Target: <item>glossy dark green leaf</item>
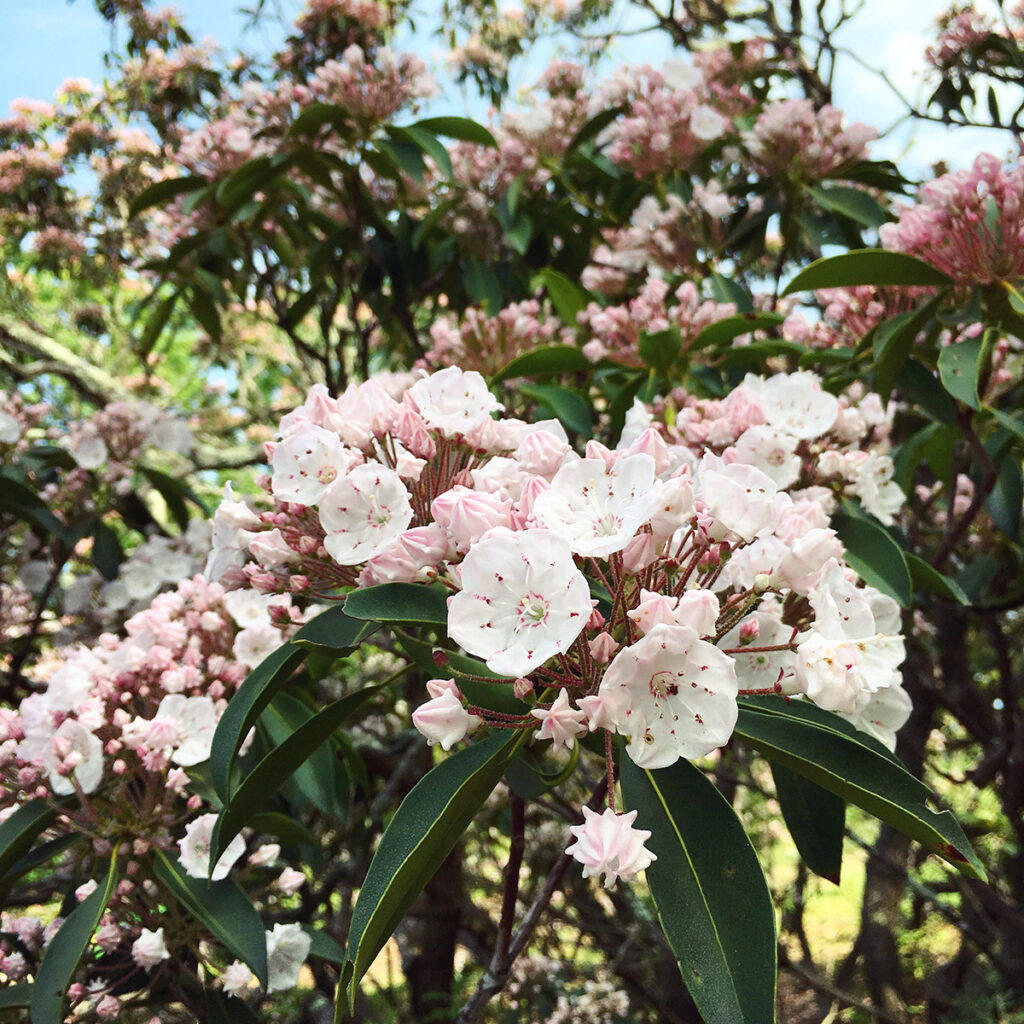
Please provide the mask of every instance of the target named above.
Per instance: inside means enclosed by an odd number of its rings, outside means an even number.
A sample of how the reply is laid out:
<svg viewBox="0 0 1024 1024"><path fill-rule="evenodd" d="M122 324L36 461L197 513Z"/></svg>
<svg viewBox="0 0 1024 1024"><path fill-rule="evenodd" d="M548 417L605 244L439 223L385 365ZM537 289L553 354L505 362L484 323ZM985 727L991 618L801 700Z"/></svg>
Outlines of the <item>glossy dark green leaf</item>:
<svg viewBox="0 0 1024 1024"><path fill-rule="evenodd" d="M943 385L950 395L974 409L979 409L978 385L981 369L983 349L983 338L977 337L956 342L945 347L939 352L938 365L939 374Z"/></svg>
<svg viewBox="0 0 1024 1024"><path fill-rule="evenodd" d="M817 260L798 273L782 291L783 296L801 291L862 285L941 286L951 284L948 276L929 264L907 254L879 249L863 249Z"/></svg>
<svg viewBox="0 0 1024 1024"><path fill-rule="evenodd" d="M1002 460L995 486L985 502L985 507L996 526L1014 542L1020 540L1022 507L1024 503L1024 485L1020 461L1012 457L1007 457Z"/></svg>
<svg viewBox="0 0 1024 1024"><path fill-rule="evenodd" d="M0 879L4 876L18 861L30 851L41 833L56 820L58 811L46 801L40 799L30 801L17 809L0 824Z"/></svg>
<svg viewBox="0 0 1024 1024"><path fill-rule="evenodd" d="M950 425L955 424L955 406L933 371L913 358L908 358L896 379L895 384L903 401L916 405L924 412L939 423Z"/></svg>
<svg viewBox="0 0 1024 1024"><path fill-rule="evenodd" d="M588 293L577 283L555 269L549 267L541 269L532 279L531 288L535 289L541 287L545 289L556 312L565 325L569 327L576 327L578 314L586 307L590 300Z"/></svg>
<svg viewBox="0 0 1024 1024"><path fill-rule="evenodd" d="M312 938L309 955L341 967L345 964L345 950L340 944L322 929L307 925L302 925L303 931Z"/></svg>
<svg viewBox="0 0 1024 1024"><path fill-rule="evenodd" d="M654 332L642 331L639 338L639 351L641 358L647 366L664 373L669 369L679 356L682 344L681 332L677 324L663 330Z"/></svg>
<svg viewBox="0 0 1024 1024"><path fill-rule="evenodd" d="M178 293L173 293L160 301L147 320L145 329L140 337L138 345L139 355L144 359L152 352L160 335L166 327L178 299Z"/></svg>
<svg viewBox="0 0 1024 1024"><path fill-rule="evenodd" d="M423 119L415 123L412 127L423 129L434 134L491 147L496 147L497 143L488 129L482 125L467 118L452 116L441 116Z"/></svg>
<svg viewBox="0 0 1024 1024"><path fill-rule="evenodd" d="M1024 420L1020 415L1014 416L1009 415L1000 410L986 406L986 411L992 415L1002 428L1017 438L1018 441L1024 442Z"/></svg>
<svg viewBox="0 0 1024 1024"><path fill-rule="evenodd" d="M902 607L909 607L912 596L911 580L902 549L881 525L865 517L840 513L833 517L832 524L846 550L845 560L867 583L896 600Z"/></svg>
<svg viewBox="0 0 1024 1024"><path fill-rule="evenodd" d="M484 307L491 316L496 315L502 306L503 293L500 279L492 267L478 260L470 259L465 262L463 278L466 291L473 302Z"/></svg>
<svg viewBox="0 0 1024 1024"><path fill-rule="evenodd" d="M939 572L923 559L917 555L910 552L904 552L904 557L911 574L912 585L915 592L922 591L949 598L963 604L969 603L968 596L955 580Z"/></svg>
<svg viewBox="0 0 1024 1024"><path fill-rule="evenodd" d="M880 818L940 856L967 876L984 879L984 870L954 816L949 811L935 812L926 805L933 796L927 787L907 771L889 751L865 733L861 733L837 715L814 708L804 701L786 701L782 698L760 698L756 700L742 699L735 734L775 763L779 763Z"/></svg>
<svg viewBox="0 0 1024 1024"><path fill-rule="evenodd" d="M116 578L124 556L117 537L111 529L98 518L93 528L92 539L93 539L92 556L93 564L106 580L112 580Z"/></svg>
<svg viewBox="0 0 1024 1024"><path fill-rule="evenodd" d="M520 377L551 376L566 372L586 372L592 369L592 365L583 355L580 349L574 346L556 345L537 348L524 353L511 361L491 379L491 383L498 383L505 380Z"/></svg>
<svg viewBox="0 0 1024 1024"><path fill-rule="evenodd" d="M318 841L311 831L298 821L288 815L276 812L264 812L253 815L249 820L248 825L255 833L261 833L273 836L280 839L285 843L295 846L307 846L316 847Z"/></svg>
<svg viewBox="0 0 1024 1024"><path fill-rule="evenodd" d="M713 296L717 302L730 302L736 305L737 309L740 314L754 313L753 300L745 289L738 283L714 271L711 276L711 287Z"/></svg>
<svg viewBox="0 0 1024 1024"><path fill-rule="evenodd" d="M686 760L656 771L641 769L624 755L620 767L624 804L638 811L635 827L652 832L645 845L658 858L645 871L663 929L679 965L683 979L706 1024L768 1024L775 1020L776 947L774 910L761 867L744 829L730 805L700 770Z"/></svg>
<svg viewBox="0 0 1024 1024"><path fill-rule="evenodd" d="M207 987L205 994L208 1019L206 1024L260 1024L260 1019L243 999L213 988Z"/></svg>
<svg viewBox="0 0 1024 1024"><path fill-rule="evenodd" d="M571 153L592 139L597 137L601 131L622 114L626 108L622 106L617 106L599 112L581 126L571 140L566 150L567 155Z"/></svg>
<svg viewBox="0 0 1024 1024"><path fill-rule="evenodd" d="M687 353L733 341L736 338L756 330L772 328L783 322L784 317L774 313L746 313L722 319L703 328L687 348Z"/></svg>
<svg viewBox="0 0 1024 1024"><path fill-rule="evenodd" d="M379 629L379 623L371 622L348 615L343 604L337 603L322 612L299 629L292 639L292 643L302 646L327 649L341 655L354 650Z"/></svg>
<svg viewBox="0 0 1024 1024"><path fill-rule="evenodd" d="M117 847L102 861L97 887L70 912L49 944L36 974L30 1001L30 1013L32 1024L63 1024L65 1017L65 998L80 963L107 907L117 881Z"/></svg>
<svg viewBox="0 0 1024 1024"><path fill-rule="evenodd" d="M221 799L226 801L231 793L231 772L235 757L249 731L277 691L286 683L305 656L305 650L298 645L287 644L272 653L251 672L228 703L218 723L211 746L210 767L213 784Z"/></svg>
<svg viewBox="0 0 1024 1024"><path fill-rule="evenodd" d="M143 465L141 472L158 492L164 500L171 515L181 530L187 529L189 521L188 502L205 514L210 513L201 499L186 481Z"/></svg>
<svg viewBox="0 0 1024 1024"><path fill-rule="evenodd" d="M36 493L23 484L3 474L0 478L0 514L7 514L16 519L27 521L62 540L69 540L69 532L65 526L49 509Z"/></svg>
<svg viewBox="0 0 1024 1024"><path fill-rule="evenodd" d="M866 227L878 227L889 219L886 211L872 195L861 189L849 186L829 185L831 186L809 187L809 191L821 206L849 218Z"/></svg>
<svg viewBox="0 0 1024 1024"><path fill-rule="evenodd" d="M374 620L381 622L404 622L443 625L447 625L447 603L448 591L440 585L424 585L412 583L390 583L355 590L347 595L344 607L345 613L353 619Z"/></svg>
<svg viewBox="0 0 1024 1024"><path fill-rule="evenodd" d="M133 218L145 209L159 205L166 205L173 199L182 194L205 188L209 183L206 179L200 176L186 176L159 181L145 188L129 205L129 218Z"/></svg>
<svg viewBox="0 0 1024 1024"><path fill-rule="evenodd" d="M845 829L845 803L841 798L806 778L796 774L781 764L772 763L771 767L778 801L785 821L799 853L810 870L835 884L839 884L843 857L843 844Z"/></svg>
<svg viewBox="0 0 1024 1024"><path fill-rule="evenodd" d="M521 393L549 407L566 429L585 438L589 437L592 429L592 410L587 401L578 393L557 385L533 383L520 383L517 390Z"/></svg>
<svg viewBox="0 0 1024 1024"><path fill-rule="evenodd" d="M30 981L6 986L0 990L0 1010L29 1009L31 1002L33 985Z"/></svg>
<svg viewBox="0 0 1024 1024"><path fill-rule="evenodd" d="M915 308L904 312L877 325L873 335L873 349L876 371L875 389L885 405L888 401L896 381L906 363L917 336L937 307L940 298L936 297Z"/></svg>
<svg viewBox="0 0 1024 1024"><path fill-rule="evenodd" d="M347 959L338 991L346 994L350 1008L354 1003L358 983L424 886L440 866L503 775L506 767L525 739L525 734L497 732L441 761L412 788L389 823L376 850L353 911L347 945ZM336 1020L344 1013L344 998L338 998Z"/></svg>
<svg viewBox="0 0 1024 1024"><path fill-rule="evenodd" d="M260 915L239 885L229 878L216 881L194 878L188 875L176 857L161 850L155 853L154 875L173 895L186 911L200 923L234 957L247 964L265 989L267 983L267 956L264 924Z"/></svg>
<svg viewBox="0 0 1024 1024"><path fill-rule="evenodd" d="M340 726L369 699L379 691L380 687L368 687L333 702L315 714L284 738L274 737L277 743L241 781L220 812L211 841L210 864L215 864L224 849L283 783L311 758Z"/></svg>

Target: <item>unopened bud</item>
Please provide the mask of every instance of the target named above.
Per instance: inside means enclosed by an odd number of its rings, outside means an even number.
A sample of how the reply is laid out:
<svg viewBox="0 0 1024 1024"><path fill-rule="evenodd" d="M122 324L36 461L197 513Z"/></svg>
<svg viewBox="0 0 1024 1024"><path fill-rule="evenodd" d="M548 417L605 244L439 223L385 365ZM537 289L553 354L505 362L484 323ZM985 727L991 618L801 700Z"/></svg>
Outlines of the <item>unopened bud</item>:
<svg viewBox="0 0 1024 1024"><path fill-rule="evenodd" d="M739 632L739 639L741 644L749 644L756 640L759 636L760 631L759 624L756 620L749 620L741 624Z"/></svg>
<svg viewBox="0 0 1024 1024"><path fill-rule="evenodd" d="M771 586L771 580L769 574L765 573L758 573L754 576L753 585L753 589L756 594L761 594L767 591Z"/></svg>
<svg viewBox="0 0 1024 1024"><path fill-rule="evenodd" d="M608 664L618 649L620 645L606 630L588 642L589 649L592 656L599 664Z"/></svg>
<svg viewBox="0 0 1024 1024"><path fill-rule="evenodd" d="M520 677L514 681L513 691L516 698L520 699L524 699L535 690L533 684L528 678Z"/></svg>

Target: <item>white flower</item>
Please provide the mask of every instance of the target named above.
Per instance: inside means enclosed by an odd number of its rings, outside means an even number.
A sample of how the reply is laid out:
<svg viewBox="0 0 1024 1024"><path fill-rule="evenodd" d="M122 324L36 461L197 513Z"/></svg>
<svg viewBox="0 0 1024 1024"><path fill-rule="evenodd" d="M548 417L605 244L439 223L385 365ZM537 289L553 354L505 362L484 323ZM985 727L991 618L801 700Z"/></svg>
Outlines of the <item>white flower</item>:
<svg viewBox="0 0 1024 1024"><path fill-rule="evenodd" d="M538 739L551 739L554 751L564 745L571 750L575 745L576 738L587 733L587 716L585 712L571 708L569 701L568 692L562 689L550 709L536 708L530 711L531 715L541 721L542 725L536 734Z"/></svg>
<svg viewBox="0 0 1024 1024"><path fill-rule="evenodd" d="M673 57L665 60L660 67L661 74L666 86L674 90L692 90L703 80L703 72L691 63L680 58Z"/></svg>
<svg viewBox="0 0 1024 1024"><path fill-rule="evenodd" d="M859 729L868 733L885 745L890 751L894 751L896 744L896 733L906 722L912 711L912 700L902 686L897 684L882 688L871 695L866 705L859 713L852 715L842 715Z"/></svg>
<svg viewBox="0 0 1024 1024"><path fill-rule="evenodd" d="M269 608L271 604L280 603L280 595L263 594L253 589L246 588L227 592L224 596L224 603L235 622L242 629L256 625L267 625L271 623Z"/></svg>
<svg viewBox="0 0 1024 1024"><path fill-rule="evenodd" d="M396 472L378 463L366 463L355 467L343 478L335 482L322 496L319 507L320 519L326 533L324 545L331 557L341 565L356 565L366 561L381 551L386 545L409 527L413 517L408 491Z"/></svg>
<svg viewBox="0 0 1024 1024"><path fill-rule="evenodd" d="M774 530L789 499L787 495L779 494L775 482L755 467L738 463L727 464L720 458L708 452L701 460L698 482L699 488L698 497L703 501L709 512L720 525L748 541Z"/></svg>
<svg viewBox="0 0 1024 1024"><path fill-rule="evenodd" d="M698 105L691 114L690 121L690 130L698 138L705 141L710 141L721 137L724 133L728 122L724 117L712 108L705 105Z"/></svg>
<svg viewBox="0 0 1024 1024"><path fill-rule="evenodd" d="M617 814L609 807L601 814L584 805L583 809L584 823L569 828L576 841L564 850L583 865L583 877L605 874L604 887L610 889L620 877L630 879L657 859L656 855L647 850L644 844L651 835L651 831L632 828L637 815L636 809L624 814Z"/></svg>
<svg viewBox="0 0 1024 1024"><path fill-rule="evenodd" d="M306 881L306 876L300 871L286 867L275 881L274 886L286 895L292 895L297 892Z"/></svg>
<svg viewBox="0 0 1024 1024"><path fill-rule="evenodd" d="M220 979L224 990L227 994L236 996L250 986L254 979L252 972L249 967L240 961L236 960L225 969Z"/></svg>
<svg viewBox="0 0 1024 1024"><path fill-rule="evenodd" d="M297 985L301 968L309 952L311 945L311 937L303 931L299 924L275 924L273 931L266 931L268 980L267 993L291 989Z"/></svg>
<svg viewBox="0 0 1024 1024"><path fill-rule="evenodd" d="M50 786L56 795L70 795L76 791L71 777L58 773L56 764L73 765L72 775L84 793L91 793L97 788L102 778L104 761L102 744L99 738L74 719L66 719L53 735L54 752L48 760Z"/></svg>
<svg viewBox="0 0 1024 1024"><path fill-rule="evenodd" d="M109 454L106 444L96 429L87 423L83 428L73 444L67 446L73 456L80 467L87 470L95 470L101 467L107 460Z"/></svg>
<svg viewBox="0 0 1024 1024"><path fill-rule="evenodd" d="M4 412L0 411L0 444L13 445L18 441L21 435L21 427L19 421L14 417Z"/></svg>
<svg viewBox="0 0 1024 1024"><path fill-rule="evenodd" d="M178 841L180 862L186 873L192 877L217 881L225 878L234 864L245 853L245 845L240 835L236 836L228 845L218 860L211 875L209 867L212 834L217 818L217 814L209 813L196 818L186 826L185 835Z"/></svg>
<svg viewBox="0 0 1024 1024"><path fill-rule="evenodd" d="M217 726L217 715L213 700L207 696L186 697L180 694L172 694L163 698L157 710L157 717L171 719L177 724L179 736L172 758L174 763L184 767L191 767L209 759L213 736Z"/></svg>
<svg viewBox="0 0 1024 1024"><path fill-rule="evenodd" d="M255 867L270 867L274 865L280 854L280 845L276 843L262 845L252 854L248 858L248 865Z"/></svg>
<svg viewBox="0 0 1024 1024"><path fill-rule="evenodd" d="M448 635L470 653L483 658L492 671L510 677L523 676L557 653L565 652L584 628L592 610L588 584L570 556L563 539L551 531L534 529L517 532L497 528L473 546L460 567L462 590L448 601Z"/></svg>
<svg viewBox="0 0 1024 1024"><path fill-rule="evenodd" d="M338 434L306 422L294 433L275 445L272 460L273 472L271 486L274 496L280 500L300 503L309 506L317 504L326 489L348 470L355 460L355 454L345 448Z"/></svg>
<svg viewBox="0 0 1024 1024"><path fill-rule="evenodd" d="M835 396L822 390L820 379L811 372L804 371L790 374L778 374L764 379L748 373L741 387L753 396L762 410L769 425L802 440L812 440L821 436L832 428L839 414L839 403Z"/></svg>
<svg viewBox="0 0 1024 1024"><path fill-rule="evenodd" d="M573 553L594 557L603 557L623 549L641 527L650 519L658 505L661 490L655 479L655 463L652 457L642 452L620 458L610 470L603 459L580 459L563 465L554 476L550 488L540 495L534 504L533 513L537 522L565 537Z"/></svg>
<svg viewBox="0 0 1024 1024"><path fill-rule="evenodd" d="M755 425L747 429L739 438L734 446L738 461L754 466L771 478L779 489L788 487L798 480L801 468L800 458L795 454L796 438L767 425Z"/></svg>
<svg viewBox="0 0 1024 1024"><path fill-rule="evenodd" d="M732 735L738 712L736 701L738 685L733 659L699 638L695 629L674 625L656 625L638 642L620 651L606 670L597 695L608 695L609 703L622 709L615 725L616 731L628 737L627 753L640 767L659 768L672 764L680 757L691 759L703 756L724 744Z"/></svg>
<svg viewBox="0 0 1024 1024"><path fill-rule="evenodd" d="M760 651L743 650L738 653L731 653L740 687L744 689L765 689L780 684L784 692L793 692L793 667L796 654L790 650ZM793 629L782 622L778 615L766 610L758 610L745 618L720 640L720 646L725 649L742 648L741 627L756 627L756 640L748 646L755 647L773 647L788 643L793 635Z"/></svg>
<svg viewBox="0 0 1024 1024"><path fill-rule="evenodd" d="M282 646L283 640L280 630L267 623L260 623L243 629L236 635L232 649L235 659L251 669L260 664L268 655Z"/></svg>
<svg viewBox="0 0 1024 1024"><path fill-rule="evenodd" d="M466 433L495 411L501 411L503 407L488 390L484 379L477 371L463 371L455 367L448 367L414 383L406 393L429 428L439 430L446 438Z"/></svg>
<svg viewBox="0 0 1024 1024"><path fill-rule="evenodd" d="M164 938L164 930L162 927L156 930L142 929L140 936L132 945L131 954L133 959L137 965L145 969L151 969L170 957Z"/></svg>

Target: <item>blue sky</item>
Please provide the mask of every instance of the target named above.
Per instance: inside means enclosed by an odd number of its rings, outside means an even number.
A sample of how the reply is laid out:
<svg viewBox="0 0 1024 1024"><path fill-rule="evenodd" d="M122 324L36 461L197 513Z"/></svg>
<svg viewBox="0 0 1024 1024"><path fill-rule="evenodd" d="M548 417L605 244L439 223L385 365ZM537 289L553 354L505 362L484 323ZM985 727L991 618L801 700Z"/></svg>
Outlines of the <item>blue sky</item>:
<svg viewBox="0 0 1024 1024"><path fill-rule="evenodd" d="M110 41L110 29L98 15L91 0L0 0L0 28L3 32L3 58L0 62L0 114L5 112L11 100L23 96L48 100L65 77L84 77L100 82L104 73L102 56ZM875 67L885 68L908 97L918 101L922 94L922 57L934 20L950 0L867 0L840 41ZM874 147L874 155L899 160L914 173L925 174L928 164L944 158L953 167L965 166L982 148L1006 156L1010 141L998 133L961 130L954 135L940 126L903 126ZM241 48L267 53L282 36L268 27L242 34L244 21L238 0L168 0L184 13L186 23L195 38L211 37L230 49ZM849 116L885 129L901 115L901 105L882 82L847 58L836 81L836 102ZM422 31L404 44L430 63L438 64L439 41ZM647 44L639 57L635 40L622 47L621 57L658 62L668 49ZM299 8L301 0L278 0L278 5L291 21ZM464 98L453 92L445 99L456 112L462 112ZM472 116L485 117L483 104L472 103ZM421 27L431 23L429 15L417 18ZM420 9L428 11L431 0L425 0ZM991 6L990 0L980 0L979 7Z"/></svg>

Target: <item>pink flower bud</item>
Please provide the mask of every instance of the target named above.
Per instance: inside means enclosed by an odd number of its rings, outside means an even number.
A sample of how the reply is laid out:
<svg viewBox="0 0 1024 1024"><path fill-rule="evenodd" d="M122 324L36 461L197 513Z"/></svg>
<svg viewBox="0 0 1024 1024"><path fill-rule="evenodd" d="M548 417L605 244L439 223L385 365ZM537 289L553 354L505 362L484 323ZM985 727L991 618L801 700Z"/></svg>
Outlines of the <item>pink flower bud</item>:
<svg viewBox="0 0 1024 1024"><path fill-rule="evenodd" d="M620 644L606 631L590 640L588 646L592 656L598 664L608 664L618 649Z"/></svg>
<svg viewBox="0 0 1024 1024"><path fill-rule="evenodd" d="M528 678L520 677L514 681L513 690L515 697L521 700L526 698L530 694L534 692L534 685Z"/></svg>
<svg viewBox="0 0 1024 1024"><path fill-rule="evenodd" d="M754 642L758 637L760 633L760 627L757 619L751 619L741 624L739 632L739 639L741 644L745 645Z"/></svg>
<svg viewBox="0 0 1024 1024"><path fill-rule="evenodd" d="M634 574L641 572L653 562L656 556L653 536L649 533L644 532L637 535L626 545L622 553L624 571Z"/></svg>

